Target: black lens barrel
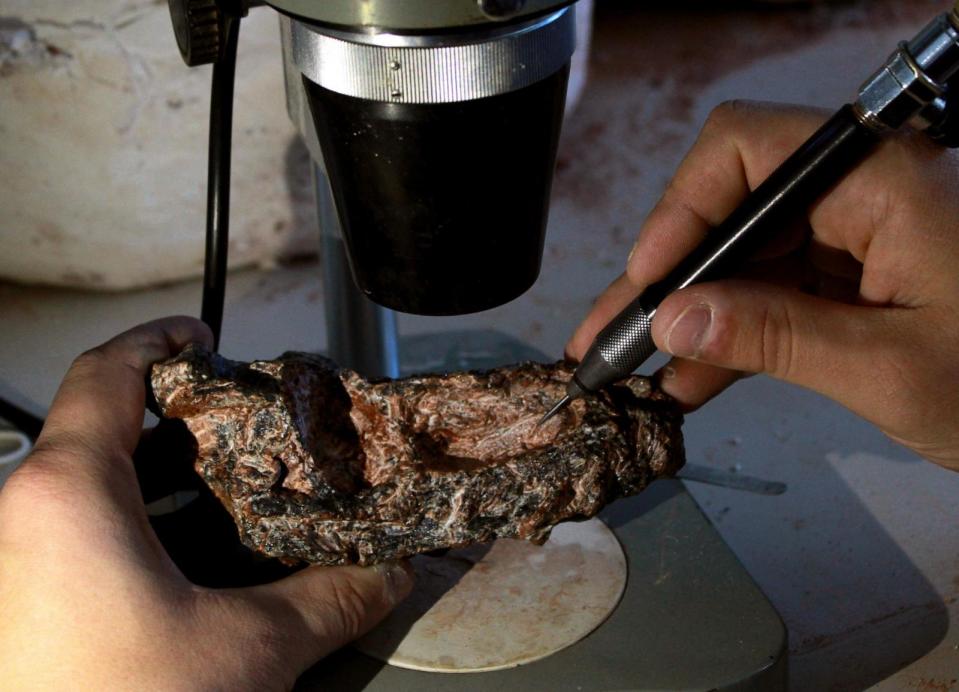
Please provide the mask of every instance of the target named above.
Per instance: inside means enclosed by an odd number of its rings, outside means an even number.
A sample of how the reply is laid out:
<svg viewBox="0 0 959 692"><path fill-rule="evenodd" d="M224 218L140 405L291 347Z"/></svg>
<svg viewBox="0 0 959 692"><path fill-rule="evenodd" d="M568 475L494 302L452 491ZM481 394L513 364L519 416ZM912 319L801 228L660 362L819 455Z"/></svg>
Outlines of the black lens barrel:
<svg viewBox="0 0 959 692"><path fill-rule="evenodd" d="M386 103L341 95L303 78L340 219L354 277L359 288L375 302L399 311L427 315L463 314L492 308L518 297L534 283L540 270L554 164L564 108L569 65L551 76L520 90L464 102L429 104Z"/></svg>

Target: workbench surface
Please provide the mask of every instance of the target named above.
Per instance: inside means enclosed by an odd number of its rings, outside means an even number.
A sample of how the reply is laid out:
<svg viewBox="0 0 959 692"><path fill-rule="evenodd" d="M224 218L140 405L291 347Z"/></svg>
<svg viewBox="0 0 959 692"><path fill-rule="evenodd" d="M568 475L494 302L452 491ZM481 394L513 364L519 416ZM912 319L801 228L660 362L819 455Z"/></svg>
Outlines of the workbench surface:
<svg viewBox="0 0 959 692"><path fill-rule="evenodd" d="M751 378L688 419L685 430L690 461L788 484L785 495L762 496L689 482L690 491L781 614L790 632L790 679L794 689L959 689L959 476L922 461L840 407L816 395L766 378ZM440 319L400 317L403 336L450 330L495 329L555 357L592 300L622 269L638 228L713 106L729 98L775 100L834 107L850 99L860 81L879 65L899 39L908 38L947 2L863 1L805 8L661 11L615 3L601 5L597 18L590 84L564 132L542 276L532 290L509 306L477 315ZM73 355L136 323L170 313L198 313L198 281L148 291L114 295L0 285L0 392L43 411ZM234 273L229 284L223 341L225 355L241 358L272 357L287 349L318 350L325 342L321 287L316 264ZM202 243L202 219L183 219L197 229L197 243ZM185 182L202 194L202 181ZM278 102L277 117L287 117Z"/></svg>

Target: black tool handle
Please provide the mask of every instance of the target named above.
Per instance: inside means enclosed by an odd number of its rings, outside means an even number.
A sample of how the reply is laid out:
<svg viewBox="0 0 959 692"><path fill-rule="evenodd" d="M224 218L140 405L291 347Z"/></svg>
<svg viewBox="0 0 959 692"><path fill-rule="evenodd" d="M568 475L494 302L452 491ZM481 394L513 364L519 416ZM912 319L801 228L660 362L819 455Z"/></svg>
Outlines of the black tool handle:
<svg viewBox="0 0 959 692"><path fill-rule="evenodd" d="M696 283L728 277L772 237L808 208L860 162L879 141L878 134L862 124L851 104L841 109L758 187L723 223L711 230L701 244L661 281L650 286L611 321L598 336L577 370L569 388L569 395L575 398L585 391L594 391L631 373L656 351L651 335L651 320L660 303L671 293Z"/></svg>

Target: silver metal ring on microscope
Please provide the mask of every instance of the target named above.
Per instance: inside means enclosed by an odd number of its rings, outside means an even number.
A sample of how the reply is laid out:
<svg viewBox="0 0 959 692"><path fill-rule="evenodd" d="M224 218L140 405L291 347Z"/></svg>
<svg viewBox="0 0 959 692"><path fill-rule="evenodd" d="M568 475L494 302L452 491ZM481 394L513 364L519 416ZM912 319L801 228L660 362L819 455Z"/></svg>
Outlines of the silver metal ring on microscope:
<svg viewBox="0 0 959 692"><path fill-rule="evenodd" d="M358 98L397 103L442 103L464 101L506 93L526 87L553 74L568 62L575 47L574 9L570 7L534 20L510 26L497 25L483 31L445 35L409 35L337 31L293 20L291 38L293 60L304 76L326 89Z"/></svg>

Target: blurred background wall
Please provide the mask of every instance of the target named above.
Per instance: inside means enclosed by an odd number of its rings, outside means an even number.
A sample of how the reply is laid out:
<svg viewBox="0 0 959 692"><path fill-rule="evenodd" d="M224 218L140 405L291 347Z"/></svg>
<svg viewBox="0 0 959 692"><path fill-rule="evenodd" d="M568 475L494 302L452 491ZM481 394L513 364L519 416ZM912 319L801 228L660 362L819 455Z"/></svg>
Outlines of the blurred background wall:
<svg viewBox="0 0 959 692"><path fill-rule="evenodd" d="M165 0L0 0L0 209L0 279L94 289L122 289L169 282L202 273L210 67L187 69L178 55ZM230 266L263 265L316 252L317 240L308 157L287 117L276 13L261 7L242 23L236 84ZM584 85L592 0L580 2L581 49L575 59L570 93L577 97Z"/></svg>

